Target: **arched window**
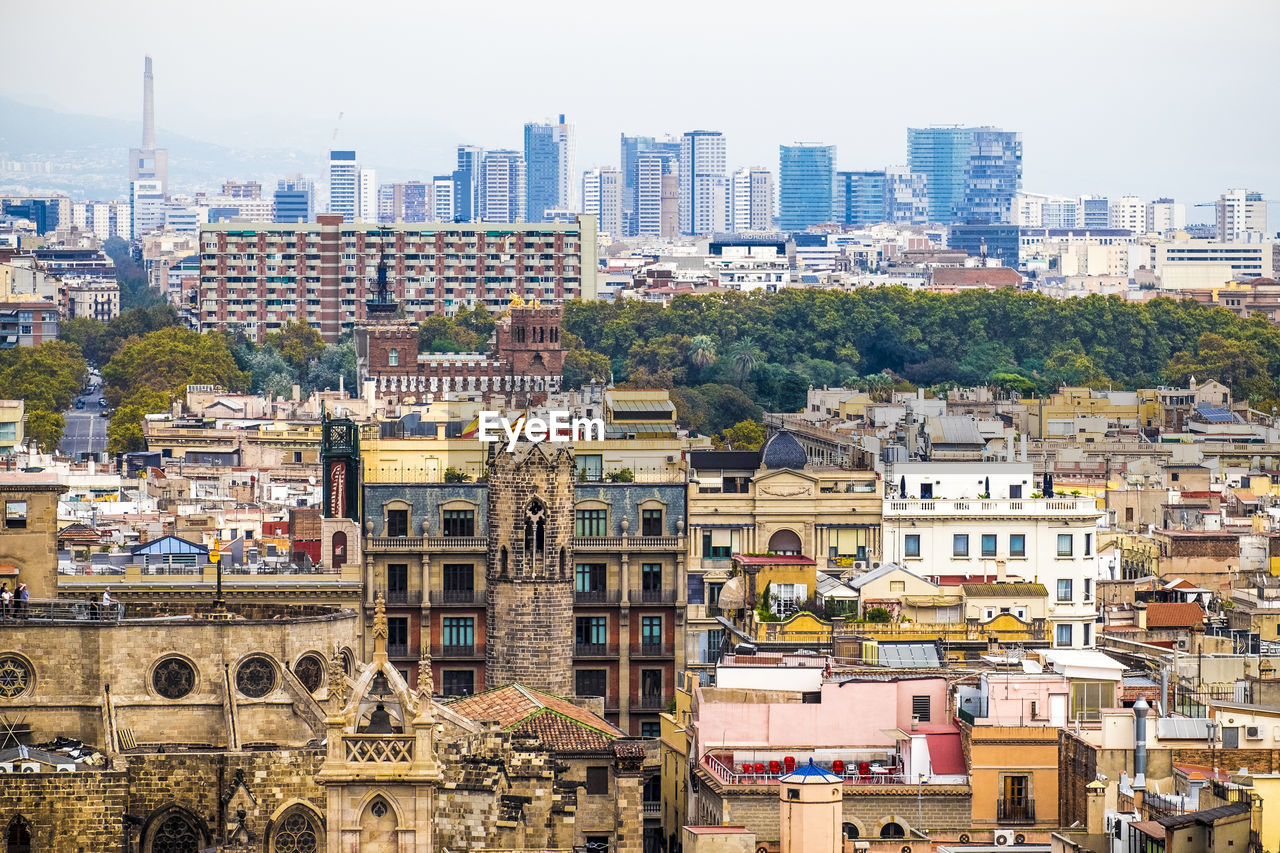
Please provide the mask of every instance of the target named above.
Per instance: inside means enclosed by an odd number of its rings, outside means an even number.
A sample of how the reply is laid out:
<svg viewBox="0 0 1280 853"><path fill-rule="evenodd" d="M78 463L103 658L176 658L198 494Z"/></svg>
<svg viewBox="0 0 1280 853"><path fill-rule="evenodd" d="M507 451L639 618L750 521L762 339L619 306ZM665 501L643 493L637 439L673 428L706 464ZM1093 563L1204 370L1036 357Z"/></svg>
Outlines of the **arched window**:
<svg viewBox="0 0 1280 853"><path fill-rule="evenodd" d="M332 546L332 560L333 564L332 568L336 569L342 567L345 563L347 555L347 534L343 531L338 531L333 534L331 542Z"/></svg>
<svg viewBox="0 0 1280 853"><path fill-rule="evenodd" d="M144 847L144 853L198 853L204 847L204 834L196 824L195 820L184 811L175 808L159 817L149 832L147 843Z"/></svg>
<svg viewBox="0 0 1280 853"><path fill-rule="evenodd" d="M526 514L525 527L525 540L524 544L526 555L535 555L543 553L545 542L545 506L535 498L530 504Z"/></svg>
<svg viewBox="0 0 1280 853"><path fill-rule="evenodd" d="M901 825L895 822L889 822L880 829L880 838L901 838L905 837L905 830Z"/></svg>
<svg viewBox="0 0 1280 853"><path fill-rule="evenodd" d="M397 348L393 348L388 351L388 366L398 366L399 362L399 352Z"/></svg>
<svg viewBox="0 0 1280 853"><path fill-rule="evenodd" d="M5 832L5 853L31 853L32 847L32 835L30 822L20 815L12 818Z"/></svg>
<svg viewBox="0 0 1280 853"><path fill-rule="evenodd" d="M844 822L842 825L842 830L843 834L846 839L859 839L859 830L856 824L849 822Z"/></svg>
<svg viewBox="0 0 1280 853"><path fill-rule="evenodd" d="M775 532L769 540L768 549L770 553L785 555L801 555L802 545L799 536L791 530L783 529Z"/></svg>
<svg viewBox="0 0 1280 853"><path fill-rule="evenodd" d="M500 550L500 560L501 572L505 575L508 570L508 550L506 546L502 546Z"/></svg>
<svg viewBox="0 0 1280 853"><path fill-rule="evenodd" d="M274 853L318 853L322 848L323 832L319 824L310 811L301 806L295 806L287 812L272 833L270 850Z"/></svg>

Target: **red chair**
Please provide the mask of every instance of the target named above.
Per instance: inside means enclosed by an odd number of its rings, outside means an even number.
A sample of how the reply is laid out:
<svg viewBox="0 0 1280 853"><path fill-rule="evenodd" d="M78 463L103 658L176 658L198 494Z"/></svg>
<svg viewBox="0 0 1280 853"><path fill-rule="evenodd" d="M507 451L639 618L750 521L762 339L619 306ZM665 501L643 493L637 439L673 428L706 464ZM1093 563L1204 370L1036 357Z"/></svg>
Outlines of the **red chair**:
<svg viewBox="0 0 1280 853"><path fill-rule="evenodd" d="M781 773L782 769L781 763L775 760L771 760L769 763L769 772L773 775L777 775Z"/></svg>
<svg viewBox="0 0 1280 853"><path fill-rule="evenodd" d="M844 776L846 764L841 760L835 760L832 765L832 770L837 775Z"/></svg>
<svg viewBox="0 0 1280 853"><path fill-rule="evenodd" d="M765 766L763 762L757 762L754 766L754 772L758 775L763 775L765 771Z"/></svg>
<svg viewBox="0 0 1280 853"><path fill-rule="evenodd" d="M858 775L866 777L870 775L870 762L866 761L862 761L858 763Z"/></svg>
<svg viewBox="0 0 1280 853"><path fill-rule="evenodd" d="M790 756L786 756L783 763L787 773L794 772L796 763L794 757Z"/></svg>
<svg viewBox="0 0 1280 853"><path fill-rule="evenodd" d="M752 774L752 764L743 762L742 766L742 770L743 774Z"/></svg>

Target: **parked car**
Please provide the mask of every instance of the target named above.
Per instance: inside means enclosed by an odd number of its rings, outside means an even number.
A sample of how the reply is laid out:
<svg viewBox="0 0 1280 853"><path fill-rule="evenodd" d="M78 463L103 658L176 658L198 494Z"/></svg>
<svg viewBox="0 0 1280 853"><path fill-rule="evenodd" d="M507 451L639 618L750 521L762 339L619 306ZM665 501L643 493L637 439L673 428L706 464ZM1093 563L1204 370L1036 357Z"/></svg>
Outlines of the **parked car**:
<svg viewBox="0 0 1280 853"><path fill-rule="evenodd" d="M83 399L77 399L75 402L75 409L84 409L86 405Z"/></svg>
<svg viewBox="0 0 1280 853"><path fill-rule="evenodd" d="M104 408L108 405L108 401L104 398L99 398L98 403L99 406Z"/></svg>

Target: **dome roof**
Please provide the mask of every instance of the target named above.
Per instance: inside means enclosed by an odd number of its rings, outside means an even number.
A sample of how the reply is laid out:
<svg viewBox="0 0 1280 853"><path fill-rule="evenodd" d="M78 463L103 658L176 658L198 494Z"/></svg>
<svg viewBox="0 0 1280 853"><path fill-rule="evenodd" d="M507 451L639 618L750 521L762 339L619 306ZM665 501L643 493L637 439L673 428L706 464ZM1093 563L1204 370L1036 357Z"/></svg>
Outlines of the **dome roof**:
<svg viewBox="0 0 1280 853"><path fill-rule="evenodd" d="M768 469L787 469L802 470L807 462L807 454L797 439L788 430L781 430L773 435L764 446L762 452L762 466Z"/></svg>

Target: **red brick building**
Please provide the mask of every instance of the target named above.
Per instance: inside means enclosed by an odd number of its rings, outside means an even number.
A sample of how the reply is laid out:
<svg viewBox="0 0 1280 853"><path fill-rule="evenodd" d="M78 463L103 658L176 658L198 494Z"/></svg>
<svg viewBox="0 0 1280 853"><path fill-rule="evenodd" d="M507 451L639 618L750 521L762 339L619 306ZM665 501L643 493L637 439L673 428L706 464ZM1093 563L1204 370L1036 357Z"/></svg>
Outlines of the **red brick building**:
<svg viewBox="0 0 1280 853"><path fill-rule="evenodd" d="M513 306L496 327L492 353L418 353L418 327L415 323L401 322L356 327L357 377L361 383L368 379L375 380L379 397L396 401L402 396L412 396L421 401L425 394L463 393L500 394L537 401L560 389L564 360L561 338L562 306L552 305L545 307Z"/></svg>

